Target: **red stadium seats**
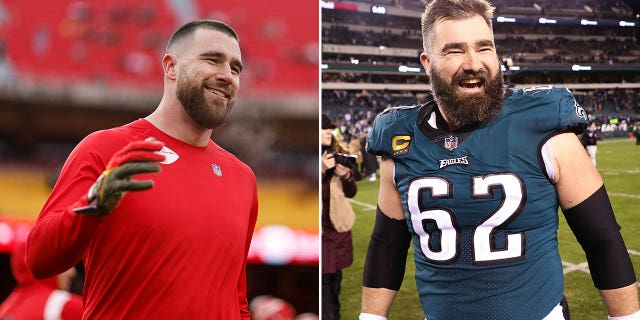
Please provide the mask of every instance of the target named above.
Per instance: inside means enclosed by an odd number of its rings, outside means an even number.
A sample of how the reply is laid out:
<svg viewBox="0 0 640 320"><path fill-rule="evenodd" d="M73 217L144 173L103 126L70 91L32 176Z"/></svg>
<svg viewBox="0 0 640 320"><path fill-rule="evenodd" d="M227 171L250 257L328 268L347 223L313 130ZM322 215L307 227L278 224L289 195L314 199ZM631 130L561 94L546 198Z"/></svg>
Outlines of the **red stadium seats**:
<svg viewBox="0 0 640 320"><path fill-rule="evenodd" d="M218 2L199 0L165 1L141 0L137 1L119 0L108 1L62 0L44 2L37 0L7 0L0 6L0 38L5 60L18 78L33 80L49 85L54 82L104 84L109 86L161 90L162 84L160 61L167 39L177 26L190 19L207 17L220 19L231 24L240 35L245 63L245 74L242 79L244 88L276 94L283 91L316 92L318 85L318 12L316 2L290 0L273 2L251 1L237 1L223 6Z"/></svg>

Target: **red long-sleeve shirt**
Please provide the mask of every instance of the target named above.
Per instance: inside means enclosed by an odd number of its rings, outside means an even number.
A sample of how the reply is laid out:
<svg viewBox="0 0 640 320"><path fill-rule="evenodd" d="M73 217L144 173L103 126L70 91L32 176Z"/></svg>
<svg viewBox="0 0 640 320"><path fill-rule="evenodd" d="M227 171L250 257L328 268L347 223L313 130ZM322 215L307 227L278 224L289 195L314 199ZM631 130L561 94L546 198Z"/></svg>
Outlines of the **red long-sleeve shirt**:
<svg viewBox="0 0 640 320"><path fill-rule="evenodd" d="M184 143L165 134L145 120L141 119L124 126L91 134L76 147L65 163L57 184L39 216L28 240L27 264L36 277L45 277L65 270L83 258L86 270L84 319L249 319L245 279L246 259L257 216L257 189L255 176L249 167L211 141L206 147L197 147ZM168 149L178 157L173 163L169 155L160 173L136 175L135 180L154 180L154 187L148 190L127 193L117 208L104 218L76 214L72 209L86 205L86 193L105 168L112 155L131 141L141 140L151 136L163 142Z"/></svg>

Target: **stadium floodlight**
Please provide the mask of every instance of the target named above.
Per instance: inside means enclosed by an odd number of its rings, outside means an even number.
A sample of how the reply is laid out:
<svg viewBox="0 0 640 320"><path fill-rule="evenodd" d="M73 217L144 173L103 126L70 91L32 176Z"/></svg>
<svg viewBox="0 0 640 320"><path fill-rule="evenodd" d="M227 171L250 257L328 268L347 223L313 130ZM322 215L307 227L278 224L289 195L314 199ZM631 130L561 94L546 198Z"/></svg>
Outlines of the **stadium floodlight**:
<svg viewBox="0 0 640 320"><path fill-rule="evenodd" d="M500 16L498 16L496 20L498 21L496 22L507 22L512 23L516 22L516 18L512 18Z"/></svg>
<svg viewBox="0 0 640 320"><path fill-rule="evenodd" d="M508 68L510 69L508 70L514 71L518 71L522 68L519 66L512 66Z"/></svg>
<svg viewBox="0 0 640 320"><path fill-rule="evenodd" d="M321 8L326 9L335 9L335 3L331 1L321 1Z"/></svg>
<svg viewBox="0 0 640 320"><path fill-rule="evenodd" d="M379 48L379 50L385 50L387 47L383 45L380 45Z"/></svg>
<svg viewBox="0 0 640 320"><path fill-rule="evenodd" d="M373 6L371 7L371 11L372 13L381 14L386 14L387 12L387 11L386 7L382 6Z"/></svg>
<svg viewBox="0 0 640 320"><path fill-rule="evenodd" d="M327 64L321 64L321 69L328 69L329 67L329 65Z"/></svg>
<svg viewBox="0 0 640 320"><path fill-rule="evenodd" d="M592 70L592 67L590 66L585 66L577 65L578 64L571 66L572 71L588 71Z"/></svg>
<svg viewBox="0 0 640 320"><path fill-rule="evenodd" d="M542 17L543 18L539 18L538 22L541 24L556 24L557 22L557 20L553 19L549 19Z"/></svg>
<svg viewBox="0 0 640 320"><path fill-rule="evenodd" d="M359 64L359 60L355 58L351 58L350 61L351 63L356 65Z"/></svg>
<svg viewBox="0 0 640 320"><path fill-rule="evenodd" d="M417 73L421 72L421 68L417 67L410 67L402 65L401 64L398 68L398 71L401 72L413 72Z"/></svg>
<svg viewBox="0 0 640 320"><path fill-rule="evenodd" d="M322 0L321 3L321 8L324 9L329 9L354 11L358 11L358 4L354 3L346 2L338 2Z"/></svg>
<svg viewBox="0 0 640 320"><path fill-rule="evenodd" d="M637 24L633 22L621 21L619 22L619 26L624 27L635 27L636 25Z"/></svg>
<svg viewBox="0 0 640 320"><path fill-rule="evenodd" d="M583 25L598 25L598 22L593 20L581 19L580 24Z"/></svg>

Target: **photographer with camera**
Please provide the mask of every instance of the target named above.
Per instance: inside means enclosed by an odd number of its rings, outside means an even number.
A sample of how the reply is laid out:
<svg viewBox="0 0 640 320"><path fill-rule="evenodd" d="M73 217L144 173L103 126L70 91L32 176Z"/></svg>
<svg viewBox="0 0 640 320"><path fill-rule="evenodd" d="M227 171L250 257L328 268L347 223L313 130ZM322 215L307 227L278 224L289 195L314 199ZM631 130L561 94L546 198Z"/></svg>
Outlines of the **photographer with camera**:
<svg viewBox="0 0 640 320"><path fill-rule="evenodd" d="M351 265L353 260L353 248L351 231L356 215L347 199L354 197L358 189L354 178L355 157L351 156L341 144L340 139L334 134L336 127L331 121L329 117L323 114L322 119L321 141L322 145L321 167L322 173L322 311L323 319L331 320L340 319L340 309L339 294L342 277L342 269Z"/></svg>

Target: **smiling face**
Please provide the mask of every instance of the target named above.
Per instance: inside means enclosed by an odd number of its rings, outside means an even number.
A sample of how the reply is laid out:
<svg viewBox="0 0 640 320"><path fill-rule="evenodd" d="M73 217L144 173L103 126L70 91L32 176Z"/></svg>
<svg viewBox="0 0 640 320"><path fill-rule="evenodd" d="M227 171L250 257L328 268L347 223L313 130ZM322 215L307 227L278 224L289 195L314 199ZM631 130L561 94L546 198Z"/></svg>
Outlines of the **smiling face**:
<svg viewBox="0 0 640 320"><path fill-rule="evenodd" d="M430 47L428 51L421 54L421 61L431 80L432 88L439 107L447 122L452 130L489 121L499 113L503 96L503 82L491 29L480 15L475 15L469 18L455 20L451 19L441 19L435 23L430 35Z"/></svg>
<svg viewBox="0 0 640 320"><path fill-rule="evenodd" d="M176 85L176 95L188 115L199 125L205 128L212 129L219 127L228 119L236 99L240 81L239 77L242 67L240 47L236 39L220 31L200 27L194 34L184 41L183 49L178 49L176 54L178 62Z"/></svg>

